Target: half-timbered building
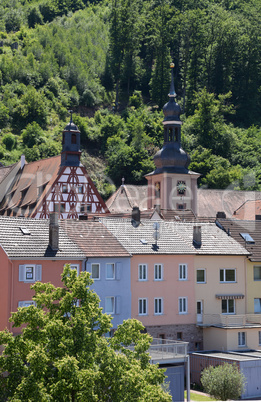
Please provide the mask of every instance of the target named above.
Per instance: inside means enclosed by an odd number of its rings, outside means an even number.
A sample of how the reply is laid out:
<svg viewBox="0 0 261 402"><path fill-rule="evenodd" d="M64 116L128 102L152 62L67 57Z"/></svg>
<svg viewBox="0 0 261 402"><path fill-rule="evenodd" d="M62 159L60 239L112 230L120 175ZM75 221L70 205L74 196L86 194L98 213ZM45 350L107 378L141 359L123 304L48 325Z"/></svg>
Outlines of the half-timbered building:
<svg viewBox="0 0 261 402"><path fill-rule="evenodd" d="M80 132L72 119L63 132L63 138L62 151L61 155L55 156L50 158L29 163L21 163L19 169L16 174L6 178L0 207L0 214L8 216L19 216L37 218L48 218L51 212L58 212L61 219L72 219L84 217L91 213L100 214L109 212L104 202L85 168L81 163L80 138Z"/></svg>

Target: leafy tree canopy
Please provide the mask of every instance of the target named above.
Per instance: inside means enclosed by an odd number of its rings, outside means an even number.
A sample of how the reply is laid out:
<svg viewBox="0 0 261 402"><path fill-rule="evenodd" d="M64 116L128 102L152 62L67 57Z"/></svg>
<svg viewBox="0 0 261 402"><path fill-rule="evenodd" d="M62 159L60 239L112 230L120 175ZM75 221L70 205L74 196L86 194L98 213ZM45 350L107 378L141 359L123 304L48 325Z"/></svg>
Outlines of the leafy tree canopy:
<svg viewBox="0 0 261 402"><path fill-rule="evenodd" d="M17 312L12 314L11 320L16 328L23 326L22 333L15 337L7 331L1 331L0 336L0 344L4 346L4 351L0 358L0 368L1 378L0 389L1 395L11 401L94 401L99 402L106 401L171 401L170 395L163 390L164 372L155 365L150 364L148 350L151 338L148 334L141 333L143 326L138 320L126 320L118 328L111 339L104 336L111 328L111 316L104 314L99 306L99 297L89 286L93 283L88 272L82 272L77 278L77 273L67 265L62 275L63 287L56 287L49 283L35 283L32 287L36 293L33 299L36 305L28 307L19 308Z"/></svg>
<svg viewBox="0 0 261 402"><path fill-rule="evenodd" d="M239 399L242 394L244 390L245 382L245 377L240 371L235 363L232 364L226 363L215 367L211 366L203 370L201 378L201 382L205 391L215 398L215 399L225 401L229 399Z"/></svg>

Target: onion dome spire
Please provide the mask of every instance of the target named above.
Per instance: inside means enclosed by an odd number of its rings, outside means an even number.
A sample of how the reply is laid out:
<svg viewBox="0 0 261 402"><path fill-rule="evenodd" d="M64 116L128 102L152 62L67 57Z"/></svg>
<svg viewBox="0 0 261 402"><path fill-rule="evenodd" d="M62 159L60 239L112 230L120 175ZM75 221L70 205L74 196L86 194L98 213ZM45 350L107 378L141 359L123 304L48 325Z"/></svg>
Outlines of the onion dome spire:
<svg viewBox="0 0 261 402"><path fill-rule="evenodd" d="M162 149L155 154L154 159L156 167L155 173L167 172L174 173L188 173L188 166L190 162L190 156L181 148L181 126L182 122L180 120L181 109L175 100L176 94L174 84L174 75L173 71L174 67L174 62L170 64L171 71L171 81L169 97L169 101L163 107L164 119L163 123L164 127L164 144Z"/></svg>
<svg viewBox="0 0 261 402"><path fill-rule="evenodd" d="M72 116L73 111L69 111L70 115L71 113L70 122L66 126L63 132L62 154L61 155L61 166L80 166L80 157L81 153L80 148L80 131L76 125L73 121Z"/></svg>

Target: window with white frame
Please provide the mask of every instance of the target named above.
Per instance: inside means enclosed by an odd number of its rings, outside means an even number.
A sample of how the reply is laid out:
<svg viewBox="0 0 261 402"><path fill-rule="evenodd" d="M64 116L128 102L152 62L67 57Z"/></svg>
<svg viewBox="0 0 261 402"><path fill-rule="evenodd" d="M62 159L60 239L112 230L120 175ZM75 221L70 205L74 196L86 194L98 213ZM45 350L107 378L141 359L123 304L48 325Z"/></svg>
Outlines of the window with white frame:
<svg viewBox="0 0 261 402"><path fill-rule="evenodd" d="M139 264L138 271L138 275L139 281L146 281L147 279L147 264Z"/></svg>
<svg viewBox="0 0 261 402"><path fill-rule="evenodd" d="M244 332L238 332L238 346L246 346L246 333Z"/></svg>
<svg viewBox="0 0 261 402"><path fill-rule="evenodd" d="M261 281L261 266L255 266L253 267L254 273L254 281Z"/></svg>
<svg viewBox="0 0 261 402"><path fill-rule="evenodd" d="M18 307L28 307L32 305L35 305L35 302L31 300L29 301L19 301L18 303Z"/></svg>
<svg viewBox="0 0 261 402"><path fill-rule="evenodd" d="M155 264L154 267L154 279L155 281L159 281L163 280L163 265L161 264Z"/></svg>
<svg viewBox="0 0 261 402"><path fill-rule="evenodd" d="M19 281L22 282L32 282L41 281L42 279L42 266L40 265L30 264L27 264L23 265L19 265Z"/></svg>
<svg viewBox="0 0 261 402"><path fill-rule="evenodd" d="M259 331L258 334L258 338L259 346L261 346L261 331Z"/></svg>
<svg viewBox="0 0 261 402"><path fill-rule="evenodd" d="M154 313L155 315L159 315L163 314L163 298L154 298Z"/></svg>
<svg viewBox="0 0 261 402"><path fill-rule="evenodd" d="M105 313L110 314L114 314L115 312L115 297L111 296L109 297L105 297Z"/></svg>
<svg viewBox="0 0 261 402"><path fill-rule="evenodd" d="M179 301L178 299L179 305L179 314L186 314L187 312L187 297L179 297Z"/></svg>
<svg viewBox="0 0 261 402"><path fill-rule="evenodd" d="M138 307L139 315L147 315L148 313L147 303L147 299L145 298L140 298L138 301Z"/></svg>
<svg viewBox="0 0 261 402"><path fill-rule="evenodd" d="M77 271L77 275L79 275L79 269L80 271L79 264L70 264L70 269L75 270Z"/></svg>
<svg viewBox="0 0 261 402"><path fill-rule="evenodd" d="M220 282L226 282L230 283L232 282L236 282L236 271L235 269L231 269L223 268L225 269L220 269Z"/></svg>
<svg viewBox="0 0 261 402"><path fill-rule="evenodd" d="M92 263L94 264L91 264L91 273L92 279L97 280L101 279L100 278L100 264L96 263Z"/></svg>
<svg viewBox="0 0 261 402"><path fill-rule="evenodd" d="M222 314L235 314L235 300L233 299L222 299L221 302Z"/></svg>
<svg viewBox="0 0 261 402"><path fill-rule="evenodd" d="M179 280L187 280L187 264L179 264Z"/></svg>
<svg viewBox="0 0 261 402"><path fill-rule="evenodd" d="M115 278L115 264L113 263L106 263L106 279L110 280L114 280Z"/></svg>
<svg viewBox="0 0 261 402"><path fill-rule="evenodd" d="M197 269L196 274L196 279L197 283L206 283L206 276L205 269Z"/></svg>
<svg viewBox="0 0 261 402"><path fill-rule="evenodd" d="M254 313L261 313L261 298L254 298Z"/></svg>

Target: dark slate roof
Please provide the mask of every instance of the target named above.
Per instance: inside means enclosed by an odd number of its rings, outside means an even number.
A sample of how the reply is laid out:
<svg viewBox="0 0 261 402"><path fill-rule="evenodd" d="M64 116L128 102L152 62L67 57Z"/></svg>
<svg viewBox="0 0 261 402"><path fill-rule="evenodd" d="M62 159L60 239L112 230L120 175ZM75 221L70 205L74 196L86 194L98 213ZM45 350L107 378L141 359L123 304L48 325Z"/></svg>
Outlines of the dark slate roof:
<svg viewBox="0 0 261 402"><path fill-rule="evenodd" d="M62 227L73 241L77 243L87 257L130 257L129 253L116 238L113 234L109 232L107 228L99 221L79 221L66 219L68 220L61 221Z"/></svg>
<svg viewBox="0 0 261 402"><path fill-rule="evenodd" d="M217 219L224 228L226 232L230 232L231 236L247 249L251 254L248 258L252 261L256 261L261 262L261 221L253 221L230 219ZM255 243L248 242L244 240L240 233L247 233L251 236Z"/></svg>
<svg viewBox="0 0 261 402"><path fill-rule="evenodd" d="M75 259L83 260L85 256L83 252L69 237L61 227L59 229L59 251L53 251L49 245L49 220L41 220L25 218L5 217L0 215L0 243L9 258L23 258L27 259L46 258L51 258L66 259L70 260ZM31 234L23 234L26 232Z"/></svg>
<svg viewBox="0 0 261 402"><path fill-rule="evenodd" d="M160 236L157 243L158 249L152 246L155 242L153 237L155 221L147 220L143 220L138 227L133 227L130 220L126 219L100 218L103 223L115 236L128 251L132 254L178 254L213 255L249 255L248 251L237 242L230 236L229 236L214 223L204 223L198 224L168 221L158 221L160 226L159 232ZM200 248L193 247L193 226L201 226L202 238L202 244Z"/></svg>

